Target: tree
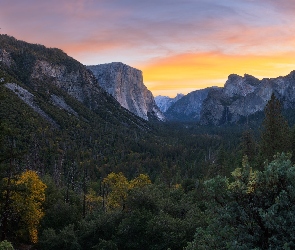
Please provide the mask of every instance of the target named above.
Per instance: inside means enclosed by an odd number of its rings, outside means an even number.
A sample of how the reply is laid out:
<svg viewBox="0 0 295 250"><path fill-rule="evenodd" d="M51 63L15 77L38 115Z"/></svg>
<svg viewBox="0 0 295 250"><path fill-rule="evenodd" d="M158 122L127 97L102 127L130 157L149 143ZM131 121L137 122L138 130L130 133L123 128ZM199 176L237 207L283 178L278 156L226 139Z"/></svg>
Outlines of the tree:
<svg viewBox="0 0 295 250"><path fill-rule="evenodd" d="M98 205L102 204L102 198L101 196L97 196L95 191L91 188L90 189L86 195L86 199L85 200L87 211L90 213L94 211L96 211L94 210L101 207Z"/></svg>
<svg viewBox="0 0 295 250"><path fill-rule="evenodd" d="M44 230L40 238L40 246L45 250L53 250L57 249L70 250L80 250L81 246L79 245L77 237L74 226L75 225L71 224L60 230L59 234L56 234L55 230L51 228Z"/></svg>
<svg viewBox="0 0 295 250"><path fill-rule="evenodd" d="M243 133L242 138L241 146L242 150L242 154L243 156L247 156L250 164L254 162L256 154L256 150L257 148L254 136L252 131L251 130L247 130Z"/></svg>
<svg viewBox="0 0 295 250"><path fill-rule="evenodd" d="M270 164L266 165L264 171L253 171L249 165L246 156L244 159L242 168L237 168L232 174L233 181L231 182L226 178L217 177L207 182L207 194L210 195L211 201L206 211L207 220L208 222L206 226L198 228L193 242L186 248L187 250L198 249L295 249L295 169L290 160L290 155L282 154L277 154L274 160Z"/></svg>
<svg viewBox="0 0 295 250"><path fill-rule="evenodd" d="M38 226L42 217L44 216L42 205L45 200L45 192L46 186L40 179L36 172L30 170L22 173L19 177L15 183L17 190L12 193L13 207L15 211L19 214L20 218L24 225L24 228L21 228L20 231L28 232L29 238L32 243L36 243L38 240Z"/></svg>
<svg viewBox="0 0 295 250"><path fill-rule="evenodd" d="M267 160L271 161L276 153L286 152L290 152L291 148L290 134L290 130L287 122L283 116L281 112L281 106L280 101L276 98L274 94L272 94L271 98L267 104L264 111L265 113L265 118L263 122L263 129L261 137L261 152L262 160Z"/></svg>
<svg viewBox="0 0 295 250"><path fill-rule="evenodd" d="M106 188L107 207L111 209L120 208L124 209L126 198L127 200L127 193L130 188L130 186L129 182L125 176L121 173L115 174L117 173L111 173L103 180L103 184Z"/></svg>
<svg viewBox="0 0 295 250"><path fill-rule="evenodd" d="M7 238L9 229L9 221L13 221L14 215L12 205L12 194L15 189L15 182L17 174L19 171L17 166L16 161L23 153L19 151L16 146L16 136L15 138L16 131L10 128L6 125L2 123L0 126L0 173L0 195L0 213L0 219L1 239L4 240Z"/></svg>
<svg viewBox="0 0 295 250"><path fill-rule="evenodd" d="M122 208L123 211L125 208L125 203L128 195L128 191L135 188L139 188L151 184L151 182L148 176L143 174L141 174L137 177L134 179L130 181L121 173L115 174L117 173L110 173L103 181L103 185L106 190L106 194L107 206L110 209Z"/></svg>
<svg viewBox="0 0 295 250"><path fill-rule="evenodd" d="M0 250L14 250L13 245L9 242L5 240L1 242L0 243Z"/></svg>
<svg viewBox="0 0 295 250"><path fill-rule="evenodd" d="M128 183L130 183L130 187L131 189L136 188L141 188L147 185L151 184L151 181L148 176L144 174L140 174L139 176L133 179Z"/></svg>

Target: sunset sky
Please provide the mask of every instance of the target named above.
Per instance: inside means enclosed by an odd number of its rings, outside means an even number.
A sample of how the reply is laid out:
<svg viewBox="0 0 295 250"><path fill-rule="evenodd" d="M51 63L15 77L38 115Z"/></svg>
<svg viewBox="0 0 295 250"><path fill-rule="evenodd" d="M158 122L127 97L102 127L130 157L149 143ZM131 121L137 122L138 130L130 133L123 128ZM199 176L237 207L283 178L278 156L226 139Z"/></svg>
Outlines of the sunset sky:
<svg viewBox="0 0 295 250"><path fill-rule="evenodd" d="M209 86L223 86L229 74L234 73L241 75L250 74L259 78L285 75L295 69L295 1L289 0L134 0L0 0L0 32L28 42L43 44L49 47L61 48L69 55L86 65L90 65L114 62L122 62L143 71L145 85L156 95L168 95L172 97L179 93L186 93Z"/></svg>

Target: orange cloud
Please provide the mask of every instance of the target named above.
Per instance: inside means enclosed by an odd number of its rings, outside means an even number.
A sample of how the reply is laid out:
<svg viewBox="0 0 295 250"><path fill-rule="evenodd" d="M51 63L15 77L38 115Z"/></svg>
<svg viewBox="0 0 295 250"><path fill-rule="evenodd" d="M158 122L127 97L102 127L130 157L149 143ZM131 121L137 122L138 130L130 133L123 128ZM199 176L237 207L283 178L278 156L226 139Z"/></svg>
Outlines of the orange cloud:
<svg viewBox="0 0 295 250"><path fill-rule="evenodd" d="M208 53L182 54L152 61L148 64L140 66L143 72L145 84L156 95L166 95L167 92L169 96L173 96L180 92L187 93L193 90L200 89L210 86L223 86L227 79L228 75L233 73L235 74L244 75L245 73L250 74L258 78L268 78L277 77L281 75L287 75L290 71L295 70L295 53L288 53L277 55L271 55L267 56L261 55L230 55L217 52L212 52Z"/></svg>

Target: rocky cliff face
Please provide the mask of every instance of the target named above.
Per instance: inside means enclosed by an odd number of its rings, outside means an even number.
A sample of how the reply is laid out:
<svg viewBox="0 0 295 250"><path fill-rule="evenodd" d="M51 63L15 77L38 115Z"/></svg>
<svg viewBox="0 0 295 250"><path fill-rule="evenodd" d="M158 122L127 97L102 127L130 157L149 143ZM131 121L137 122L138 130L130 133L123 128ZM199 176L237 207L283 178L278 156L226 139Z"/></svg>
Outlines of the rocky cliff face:
<svg viewBox="0 0 295 250"><path fill-rule="evenodd" d="M152 94L146 87L143 83L143 77L141 71L126 65L122 63L110 63L108 64L104 64L92 66L87 66L87 68L91 70L98 81L100 86L115 98L122 106L143 119L148 120L150 116L162 121L165 120L164 116L155 103L154 98Z"/></svg>
<svg viewBox="0 0 295 250"><path fill-rule="evenodd" d="M244 77L234 75L230 75L224 87L219 90L217 94L213 91L209 91L208 98L204 101L200 122L203 124L214 124L216 125L224 123L233 123L239 121L242 117L246 117L260 111L263 111L273 92L279 99L280 99L284 108L295 108L295 71L284 77L272 78L266 78L261 80L249 75L244 75Z"/></svg>
<svg viewBox="0 0 295 250"><path fill-rule="evenodd" d="M6 87L12 91L22 100L28 105L36 112L41 116L51 123L54 127L58 127L58 124L49 116L36 104L34 95L25 89L14 83L6 83L5 86Z"/></svg>
<svg viewBox="0 0 295 250"><path fill-rule="evenodd" d="M190 120L199 121L200 119L200 115L202 107L202 105L204 101L207 97L209 90L209 88L206 88L206 89L194 91L186 95L173 104L171 106L165 113L165 116L170 120L180 120L178 121L186 120Z"/></svg>
<svg viewBox="0 0 295 250"><path fill-rule="evenodd" d="M229 76L223 88L214 87L203 90L195 91L185 96L169 108L165 114L168 120L191 120L198 121L204 125L209 124L218 125L226 123L233 123L238 122L242 117L247 117L260 111L263 111L273 92L281 101L284 108L295 108L295 70L285 77L271 78L266 78L261 80L249 75L240 76L233 74Z"/></svg>
<svg viewBox="0 0 295 250"><path fill-rule="evenodd" d="M93 73L80 63L67 55L62 51L58 49L53 49L40 45L27 43L6 35L0 35L0 71L1 75L5 75L5 79L0 76L0 82L4 82L6 87L12 91L23 101L33 109L37 113L44 118L54 126L59 128L59 124L52 118L51 110L61 109L71 116L75 116L78 119L85 121L83 110L88 114L93 113L105 121L114 124L119 124L125 127L127 126L139 128L144 130L148 129L146 122L121 107L119 103L104 90L99 84ZM146 106L150 111L155 113L158 111L150 104ZM147 90L143 96L149 100L153 97ZM43 109L46 106L48 110ZM76 106L79 106L79 112Z"/></svg>
<svg viewBox="0 0 295 250"><path fill-rule="evenodd" d="M91 73L84 67L80 67L76 69L72 70L68 70L65 65L52 64L47 61L43 60L37 60L34 65L31 76L32 79L42 80L43 79L50 79L51 82L59 88L63 90L81 102L88 103L90 109L97 108L99 100L96 98L102 95L102 89L98 86L97 81Z"/></svg>
<svg viewBox="0 0 295 250"><path fill-rule="evenodd" d="M157 105L161 111L161 112L165 113L169 108L171 106L177 101L183 97L185 95L183 94L178 93L176 97L172 98L171 98L167 96L162 96L160 95L155 97L155 101Z"/></svg>
<svg viewBox="0 0 295 250"><path fill-rule="evenodd" d="M1 62L7 66L10 67L12 65L13 61L11 58L10 54L4 49L0 49L0 62Z"/></svg>

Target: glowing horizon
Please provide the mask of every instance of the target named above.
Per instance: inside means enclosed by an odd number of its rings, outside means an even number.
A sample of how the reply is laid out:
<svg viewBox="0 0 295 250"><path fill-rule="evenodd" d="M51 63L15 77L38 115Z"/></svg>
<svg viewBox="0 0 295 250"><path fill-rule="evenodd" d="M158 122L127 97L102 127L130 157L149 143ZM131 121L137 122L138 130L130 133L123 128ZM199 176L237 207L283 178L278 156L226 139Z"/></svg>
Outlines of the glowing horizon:
<svg viewBox="0 0 295 250"><path fill-rule="evenodd" d="M287 0L278 1L272 0L225 0L221 2L213 0L167 0L157 1L115 0L111 1L107 0L54 0L48 1L26 0L3 0L0 11L0 32L31 43L43 44L48 47L56 47L62 49L69 55L86 65L92 65L119 61L143 71L144 83L155 95L163 95L174 96L178 93L185 93L211 86L223 86L229 74L236 74L240 75L249 74L259 78L271 78L286 75L295 69L295 2Z"/></svg>
<svg viewBox="0 0 295 250"><path fill-rule="evenodd" d="M291 54L285 54L264 56L250 55L229 55L218 53L208 53L204 54L191 54L179 55L164 59L142 66L144 75L144 84L153 92L155 96L160 95L175 97L179 91L178 86L181 86L184 81L187 85L181 89L183 95L195 90L213 86L223 87L226 82L229 75L232 74L236 74L242 76L246 74L251 75L259 79L268 78L275 78L289 74L291 71L295 70L295 53ZM170 72L173 72L173 79L171 79Z"/></svg>

